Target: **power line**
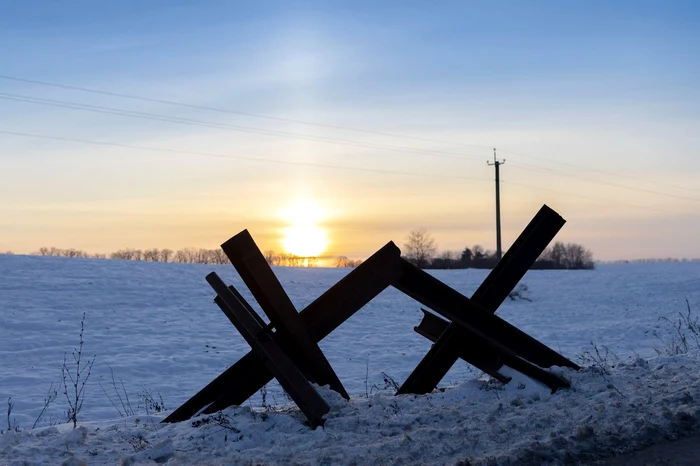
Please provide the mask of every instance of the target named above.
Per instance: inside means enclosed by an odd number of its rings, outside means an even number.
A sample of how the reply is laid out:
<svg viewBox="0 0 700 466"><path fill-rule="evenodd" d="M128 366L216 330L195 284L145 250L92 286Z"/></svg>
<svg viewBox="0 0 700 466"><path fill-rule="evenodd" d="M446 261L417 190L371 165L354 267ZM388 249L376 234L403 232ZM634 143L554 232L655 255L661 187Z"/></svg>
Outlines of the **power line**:
<svg viewBox="0 0 700 466"><path fill-rule="evenodd" d="M424 155L430 155L444 158L464 160L481 160L484 158L474 155L463 155L449 152L428 150L366 142L347 140L310 135L271 130L207 121L136 111L126 110L110 107L98 106L73 102L7 93L0 93L0 99L63 108L99 113L175 123L186 125L222 129L257 134L342 145L401 152L414 153Z"/></svg>
<svg viewBox="0 0 700 466"><path fill-rule="evenodd" d="M484 160L477 156L471 155L461 155L453 153L379 144L354 141L270 130L192 119L142 112L72 102L6 93L0 93L0 99L78 110L158 121L168 122L193 126L230 130L240 132L314 141L340 145L362 147L382 150L430 155L445 158L463 160ZM700 202L700 199L637 187L629 186L603 180L599 180L550 169L522 163L517 163L522 169L557 174L568 177L634 191L680 199Z"/></svg>
<svg viewBox="0 0 700 466"><path fill-rule="evenodd" d="M443 141L433 139L358 128L336 125L324 124L320 123L248 112L237 111L208 106L189 104L169 100L152 98L108 91L98 90L84 87L67 85L4 75L0 75L0 79L10 80L18 82L22 82L51 87L129 99L147 102L164 104L182 107L243 116L282 122L299 124L359 133L369 134L389 137L435 143L457 145L486 149L490 149L490 146L468 144Z"/></svg>
<svg viewBox="0 0 700 466"><path fill-rule="evenodd" d="M268 120L306 125L367 134L427 142L486 149L490 149L492 146L481 145L419 137L337 125L324 124L289 118L277 117L257 113L237 111L215 107L190 104L170 100L151 98L110 91L99 90L85 87L68 85L6 75L0 75L0 79L69 90L141 101L182 107L243 116ZM548 158L500 148L504 152L579 169L596 172L611 176L615 176L657 185L695 192L700 190L683 186L635 177L631 175L612 172L596 168L592 168Z"/></svg>
<svg viewBox="0 0 700 466"><path fill-rule="evenodd" d="M368 168L347 166L285 160L253 157L195 151L160 148L127 144L98 141L83 139L29 133L0 130L0 134L24 137L68 142L72 142L110 147L114 147L184 155L191 155L258 162L283 164L331 169L401 175L406 176L414 176L447 179L467 180L485 182L490 180L473 177L436 174L389 170L374 169Z"/></svg>
<svg viewBox="0 0 700 466"><path fill-rule="evenodd" d="M352 132L434 143L486 149L491 149L492 146L471 144L405 135L339 125L333 125L248 112L238 111L209 106L190 104L169 100L152 98L117 92L100 90L89 88L5 75L0 75L0 79L62 89L71 90L101 95L188 108L276 121L299 124ZM500 151L570 167L633 180L678 189L694 192L698 192L698 189L636 177L628 174L623 174L561 161L553 159L515 151L508 149L500 148Z"/></svg>
<svg viewBox="0 0 700 466"><path fill-rule="evenodd" d="M515 162L519 167L526 170L536 171L546 173L550 173L559 176L563 176L575 179L583 180L615 187L630 190L674 198L693 201L700 202L700 199L691 197L667 193L652 190L644 188L629 186L603 180L592 179L587 177L564 172L560 172L543 167L539 167L531 165L519 163Z"/></svg>
<svg viewBox="0 0 700 466"><path fill-rule="evenodd" d="M109 142L30 133L0 130L0 134L29 138L78 143L107 147L112 147L184 155L189 155L258 162L313 167L317 168L363 172L446 179L466 180L491 183L488 179L472 177L388 170L336 165L252 157L206 152L161 148ZM669 211L648 206L642 206L603 199L537 186L515 182L506 181L501 179L501 182L518 186L557 193L572 197L576 197L606 204L615 204L645 210L656 210L668 214Z"/></svg>
<svg viewBox="0 0 700 466"><path fill-rule="evenodd" d="M1 99L86 111L196 126L205 127L272 136L383 150L436 156L445 158L469 160L483 160L479 156L413 148L303 134L235 125L126 110L109 107L103 107L72 102L6 93L0 93ZM185 104L177 102L141 97L106 91L101 91L75 86L71 86L0 75L0 78L10 80L125 98L214 111L304 124L400 138L469 146L465 144L364 130L339 126L318 124L299 120L287 119L243 112L230 111L218 108ZM556 170L520 163L521 168L563 175L569 177L644 193L700 202L700 199L616 183L598 179L588 178ZM609 175L695 192L692 188L647 180L631 176L554 160L504 149L509 153ZM473 145L473 147L486 147Z"/></svg>
<svg viewBox="0 0 700 466"><path fill-rule="evenodd" d="M555 193L571 197L576 197L607 205L612 205L616 204L621 206L634 208L642 210L654 210L666 214L682 215L681 213L675 212L670 212L667 210L651 206L647 206L625 203L617 200L613 201L606 199L597 198L588 196L545 187L516 182L509 181L501 179L501 182L506 184Z"/></svg>
<svg viewBox="0 0 700 466"><path fill-rule="evenodd" d="M545 161L549 163L553 163L573 168L595 172L606 175L630 179L636 181L684 190L694 192L700 192L700 189L694 188L668 183L661 182L653 180L649 180L631 175L622 173L618 173L596 168L587 167L580 165L548 158L506 149L499 149L500 151L528 158ZM555 171L550 169L546 170Z"/></svg>

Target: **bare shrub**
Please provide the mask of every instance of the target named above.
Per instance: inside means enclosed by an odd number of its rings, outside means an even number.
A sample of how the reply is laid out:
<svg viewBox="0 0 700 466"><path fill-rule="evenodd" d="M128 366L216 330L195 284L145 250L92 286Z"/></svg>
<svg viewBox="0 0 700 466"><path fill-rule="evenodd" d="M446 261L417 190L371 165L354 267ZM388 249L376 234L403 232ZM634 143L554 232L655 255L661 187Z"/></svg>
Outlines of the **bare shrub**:
<svg viewBox="0 0 700 466"><path fill-rule="evenodd" d="M661 337L656 330L652 333L660 340L661 346L655 346L655 351L660 355L674 355L685 354L692 350L700 350L700 318L693 315L691 307L688 300L686 298L686 313L679 312L675 321L665 317L660 317L659 320L665 322L672 328L670 337L666 338Z"/></svg>
<svg viewBox="0 0 700 466"><path fill-rule="evenodd" d="M611 368L619 361L619 357L602 344L600 349L597 344L591 341L592 352L589 348L585 350L577 356L582 365L592 367L600 374L607 383L609 388L613 389L620 395L624 397L625 395L613 384L611 377Z"/></svg>
<svg viewBox="0 0 700 466"><path fill-rule="evenodd" d="M152 413L158 413L162 412L166 410L165 404L163 400L162 396L159 391L155 394L149 389L145 389L139 394L140 402L139 406L145 410L145 414L148 416Z"/></svg>
<svg viewBox="0 0 700 466"><path fill-rule="evenodd" d="M12 397L9 397L7 403L7 432L19 432L20 428L16 420L17 419L12 419L12 413L14 406L14 402L12 402ZM2 430L0 433L4 433Z"/></svg>
<svg viewBox="0 0 700 466"><path fill-rule="evenodd" d="M79 346L72 353L73 362L69 364L65 352L62 368L62 378L64 389L64 394L68 402L69 408L67 412L67 421L73 423L73 428L77 427L78 416L82 408L85 394L85 387L91 373L96 357L96 355L86 363L82 360L84 340L84 327L86 315L84 312L81 321L81 328L79 336Z"/></svg>
<svg viewBox="0 0 700 466"><path fill-rule="evenodd" d="M58 394L58 390L54 387L54 383L52 381L44 399L44 405L41 411L37 417L32 427L33 430L44 417L47 410L50 406L56 399Z"/></svg>
<svg viewBox="0 0 700 466"><path fill-rule="evenodd" d="M114 395L114 399L109 394L99 381L98 384L112 405L117 411L120 417L127 417L137 415L131 404L122 378L118 387L114 376L114 372L111 366L107 364L110 370L111 378L111 384ZM119 405L114 400L115 399L118 401Z"/></svg>

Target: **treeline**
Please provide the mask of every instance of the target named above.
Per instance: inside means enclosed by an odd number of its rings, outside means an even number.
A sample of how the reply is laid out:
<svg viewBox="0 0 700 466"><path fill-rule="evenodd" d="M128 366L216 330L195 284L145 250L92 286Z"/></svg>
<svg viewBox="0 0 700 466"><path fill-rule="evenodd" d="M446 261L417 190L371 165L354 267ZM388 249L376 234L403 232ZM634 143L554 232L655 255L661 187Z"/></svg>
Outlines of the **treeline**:
<svg viewBox="0 0 700 466"><path fill-rule="evenodd" d="M265 259L267 263L274 266L293 267L314 267L318 265L318 257L304 257L291 254L278 254L271 250L267 250L264 254Z"/></svg>
<svg viewBox="0 0 700 466"><path fill-rule="evenodd" d="M187 248L176 250L155 248L143 250L130 248L118 250L109 254L91 254L82 250L41 247L34 255L64 257L83 258L111 259L156 262L189 263L214 264L226 264L230 262L221 249Z"/></svg>
<svg viewBox="0 0 700 466"><path fill-rule="evenodd" d="M268 264L275 266L292 267L317 267L321 258L317 257L308 257L298 256L291 254L279 254L271 250L265 251L264 256ZM354 260L344 256L339 256L334 258L333 259L333 266L339 268L354 268L363 262L360 260Z"/></svg>
<svg viewBox="0 0 700 466"><path fill-rule="evenodd" d="M63 257L109 259L155 262L184 263L192 263L221 265L230 263L222 249L186 248L178 250L152 248L144 250L127 248L119 250L109 254L90 254L83 250L71 249L64 249L53 247L42 247L32 255ZM290 254L278 254L273 251L265 251L264 256L269 264L274 266L297 267L314 267L319 265L319 257L303 257ZM334 267L349 267L354 268L363 261L349 259L344 256L334 258Z"/></svg>
<svg viewBox="0 0 700 466"><path fill-rule="evenodd" d="M426 269L464 269L468 268L491 269L495 267L497 261L496 252L486 250L479 245L468 247L461 251L445 251L438 255L436 242L425 229L410 231L402 250L402 255L417 266ZM546 249L535 262L531 269L592 269L596 266L591 251L576 243L555 242L552 246Z"/></svg>
<svg viewBox="0 0 700 466"><path fill-rule="evenodd" d="M480 245L468 247L461 251L445 251L438 255L435 241L425 232L412 232L408 242L403 246L402 255L411 262L425 269L464 269L468 268L489 269L495 267L497 261L495 252L486 250ZM118 250L109 254L90 254L82 250L41 247L34 255L79 258L113 259L151 262L192 263L219 265L230 264L222 249L186 248L177 250L152 248L143 250L130 248ZM556 242L543 253L533 265L532 269L593 269L595 265L591 252L579 244ZM321 258L296 256L291 254L279 254L269 250L264 253L265 260L271 265L289 267L317 267ZM363 261L350 259L345 256L332 258L334 267L343 268L354 268Z"/></svg>
<svg viewBox="0 0 700 466"><path fill-rule="evenodd" d="M595 264L592 253L581 245L574 243L555 242L553 246L545 250L541 256L537 259L531 268L543 270L550 269L595 269ZM446 251L429 261L423 268L430 269L464 269L468 268L483 269L493 269L497 263L496 253L477 245L470 248L465 248L462 252L452 251Z"/></svg>
<svg viewBox="0 0 700 466"><path fill-rule="evenodd" d="M696 262L700 262L700 258L644 258L640 259L620 260L606 261L603 263L614 264L644 263L679 263Z"/></svg>

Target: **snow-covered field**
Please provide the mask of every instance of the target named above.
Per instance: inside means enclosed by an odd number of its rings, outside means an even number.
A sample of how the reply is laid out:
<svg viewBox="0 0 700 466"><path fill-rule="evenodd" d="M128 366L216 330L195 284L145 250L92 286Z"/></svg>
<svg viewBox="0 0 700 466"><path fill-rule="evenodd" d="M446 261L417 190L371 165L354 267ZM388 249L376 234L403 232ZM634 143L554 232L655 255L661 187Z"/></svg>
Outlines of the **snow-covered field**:
<svg viewBox="0 0 700 466"><path fill-rule="evenodd" d="M675 319L686 310L686 298L700 315L700 263L602 265L595 271L530 271L524 279L529 299L504 302L499 315L579 363L582 353L595 354L592 341L608 359L609 375L596 364L578 372L565 371L574 388L553 395L533 381L518 376L505 388L477 379L480 374L459 361L443 382L445 389L426 396L392 396L383 373L401 383L429 348L429 342L412 330L420 322L420 305L392 289L386 291L320 343L322 348L354 400L347 402L324 390L332 406L325 427L310 432L297 411L263 409L260 394L247 405L229 409L219 415L174 425L161 425L146 395L161 396L167 410L173 410L249 350L247 346L215 304L204 276L213 269L253 301L232 267L0 255L0 403L12 398L11 426L20 428L0 435L0 464L55 464L80 458L91 464L146 463L191 464L299 463L304 464L426 463L517 464L583 461L695 430L700 420L700 357L696 354L657 357L656 350L673 336L673 327L659 317ZM68 405L61 391L33 430L51 383L60 384L62 359L77 346L82 315L86 313L83 358L97 356L86 389L77 431L63 422ZM343 269L279 269L274 269L299 310L349 272ZM488 271L434 271L435 276L470 296ZM282 406L288 403L278 387L270 385L265 402ZM119 412L130 405L135 414L122 418ZM7 419L2 415L0 429L7 431Z"/></svg>

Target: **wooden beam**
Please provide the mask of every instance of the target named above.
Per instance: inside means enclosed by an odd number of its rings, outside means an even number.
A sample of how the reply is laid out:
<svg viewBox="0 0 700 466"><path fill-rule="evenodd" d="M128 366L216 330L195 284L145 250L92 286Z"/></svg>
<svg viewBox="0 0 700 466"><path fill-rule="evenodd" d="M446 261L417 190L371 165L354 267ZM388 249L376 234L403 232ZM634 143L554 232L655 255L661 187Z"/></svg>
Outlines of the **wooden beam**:
<svg viewBox="0 0 700 466"><path fill-rule="evenodd" d="M254 352L306 416L313 429L324 423L323 417L330 409L327 403L316 391L271 336L250 313L249 308L241 303L216 273L211 273L205 278L217 294L220 299L217 303L227 317L237 329L251 347Z"/></svg>
<svg viewBox="0 0 700 466"><path fill-rule="evenodd" d="M394 286L401 291L451 321L457 328L461 327L500 344L505 345L511 350L520 356L542 367L558 366L579 367L574 363L506 321L497 316L434 277L405 260L401 258L402 275ZM448 329L439 337L443 340L446 336Z"/></svg>
<svg viewBox="0 0 700 466"><path fill-rule="evenodd" d="M229 285L229 289L234 295L263 328L269 326L259 315L245 299L241 294L233 285ZM222 300L219 296L215 297L215 302Z"/></svg>
<svg viewBox="0 0 700 466"><path fill-rule="evenodd" d="M469 358L468 362L480 370L504 384L510 382L510 377L505 376L498 371L503 366L502 357L497 351L484 351L484 348L476 346L477 339L471 338L464 338L455 350L459 354L468 355L463 359ZM424 309L421 309L424 314L424 317L418 327L414 327L414 331L430 340L434 343L446 329L449 322L443 325L446 321L435 316ZM428 317L435 317L434 320Z"/></svg>
<svg viewBox="0 0 700 466"><path fill-rule="evenodd" d="M483 321L476 326L492 339L514 343L511 347L520 356L544 367L559 365L578 366L512 326L504 326L502 322L496 322L497 332L506 332L500 335L489 332L489 323L473 312L477 306L484 312L494 313L544 250L564 224L565 220L545 204L535 216L474 294L470 305L468 299L422 271L409 268L404 263L404 271L409 271L399 282L397 287L437 312L455 322L455 317L465 317L473 325L474 318ZM482 352L471 344L457 352L452 341L469 341L469 337L461 327L452 323L444 330L424 359L413 372L399 390L403 393L425 393L433 390L460 356L475 366L484 364ZM447 299L434 300L435 294L448 293ZM423 291L410 291L414 286ZM495 372L501 366L489 368ZM441 364L430 363L438 359Z"/></svg>
<svg viewBox="0 0 700 466"><path fill-rule="evenodd" d="M502 365L510 367L533 379L547 385L554 392L560 388L570 388L570 383L566 380L527 361L510 352L503 352L491 347L489 351L483 351L490 346L487 341L479 341L478 337L474 337L469 340L470 345L460 345L458 349L460 357L465 360L473 354L471 348L478 349L484 358L490 357L496 360L499 370ZM449 322L433 314L423 310L424 315L423 319L415 331L436 343L440 336L449 327ZM495 377L504 383L508 382L510 378L505 381ZM477 365L482 370L491 376L491 374ZM502 378L506 376L496 372Z"/></svg>
<svg viewBox="0 0 700 466"><path fill-rule="evenodd" d="M389 242L359 266L351 271L347 275L298 314L315 340L320 341L393 283L402 272L399 263L400 251L393 242ZM240 405L253 395L272 379L272 375L253 352L249 352L167 417L163 422L178 422L189 419L199 413L210 414L233 405ZM272 338L280 338L277 334Z"/></svg>
<svg viewBox="0 0 700 466"><path fill-rule="evenodd" d="M560 215L544 204L495 267L489 274L472 296L472 299L491 312L495 312L550 243L566 222Z"/></svg>
<svg viewBox="0 0 700 466"><path fill-rule="evenodd" d="M289 337L279 343L285 345L285 352L294 358L301 369L312 377L312 381L320 385L327 385L348 400L349 395L317 343L311 336L290 299L248 231L244 230L224 243L221 247L275 328L277 332L284 332Z"/></svg>

